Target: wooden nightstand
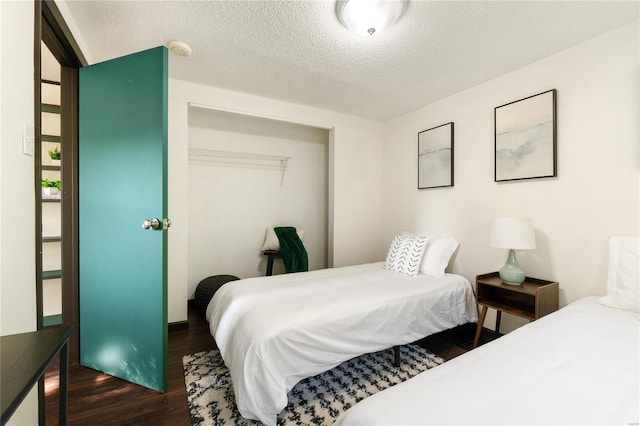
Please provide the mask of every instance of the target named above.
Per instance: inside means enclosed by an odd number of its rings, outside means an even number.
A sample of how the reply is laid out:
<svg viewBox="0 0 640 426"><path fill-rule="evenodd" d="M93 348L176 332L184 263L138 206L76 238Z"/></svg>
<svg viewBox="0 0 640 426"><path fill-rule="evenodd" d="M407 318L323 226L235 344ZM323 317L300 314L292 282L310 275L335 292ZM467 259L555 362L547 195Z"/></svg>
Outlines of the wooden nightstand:
<svg viewBox="0 0 640 426"><path fill-rule="evenodd" d="M557 310L558 306L559 286L558 282L549 281L527 277L521 285L506 284L500 279L498 271L486 274L478 275L476 279L476 286L477 302L483 306L478 323L473 345L474 349L478 344L488 307L497 310L495 331L499 332L502 311L533 321Z"/></svg>

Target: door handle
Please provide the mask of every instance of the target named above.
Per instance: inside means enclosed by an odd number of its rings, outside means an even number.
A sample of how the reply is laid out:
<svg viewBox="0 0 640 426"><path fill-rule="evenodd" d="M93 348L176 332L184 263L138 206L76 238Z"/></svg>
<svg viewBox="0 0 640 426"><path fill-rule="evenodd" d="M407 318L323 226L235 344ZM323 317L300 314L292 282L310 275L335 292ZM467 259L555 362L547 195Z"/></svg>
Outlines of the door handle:
<svg viewBox="0 0 640 426"><path fill-rule="evenodd" d="M142 222L142 228L144 229L163 230L167 230L172 225L171 220L167 218L163 218L161 222L158 218L153 218L151 219L147 219Z"/></svg>
<svg viewBox="0 0 640 426"><path fill-rule="evenodd" d="M160 222L158 218L151 218L153 219L148 219L143 221L142 224L142 228L147 229L149 229L158 230L160 226Z"/></svg>

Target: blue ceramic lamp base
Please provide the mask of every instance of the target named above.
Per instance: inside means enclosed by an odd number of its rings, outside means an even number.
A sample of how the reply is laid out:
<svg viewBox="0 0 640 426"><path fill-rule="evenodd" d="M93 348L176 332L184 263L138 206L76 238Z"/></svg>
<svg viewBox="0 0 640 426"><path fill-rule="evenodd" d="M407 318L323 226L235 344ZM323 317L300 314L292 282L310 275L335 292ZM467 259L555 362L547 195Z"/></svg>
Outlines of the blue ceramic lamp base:
<svg viewBox="0 0 640 426"><path fill-rule="evenodd" d="M509 249L507 261L503 267L499 271L499 275L502 281L507 284L515 285L519 285L523 283L525 279L525 273L520 267L517 260L515 252L513 249Z"/></svg>

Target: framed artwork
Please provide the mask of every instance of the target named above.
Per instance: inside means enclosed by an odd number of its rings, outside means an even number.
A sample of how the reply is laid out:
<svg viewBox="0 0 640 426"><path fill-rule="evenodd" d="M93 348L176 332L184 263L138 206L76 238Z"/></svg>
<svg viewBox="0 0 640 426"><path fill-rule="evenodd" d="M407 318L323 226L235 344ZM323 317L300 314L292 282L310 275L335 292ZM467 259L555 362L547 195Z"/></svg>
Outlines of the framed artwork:
<svg viewBox="0 0 640 426"><path fill-rule="evenodd" d="M557 177L556 120L556 89L548 91L500 106L495 108L494 118L495 130L495 163L494 178L496 182L551 177Z"/></svg>
<svg viewBox="0 0 640 426"><path fill-rule="evenodd" d="M422 189L444 187L449 187L454 185L454 151L454 123L450 122L418 133L418 189Z"/></svg>

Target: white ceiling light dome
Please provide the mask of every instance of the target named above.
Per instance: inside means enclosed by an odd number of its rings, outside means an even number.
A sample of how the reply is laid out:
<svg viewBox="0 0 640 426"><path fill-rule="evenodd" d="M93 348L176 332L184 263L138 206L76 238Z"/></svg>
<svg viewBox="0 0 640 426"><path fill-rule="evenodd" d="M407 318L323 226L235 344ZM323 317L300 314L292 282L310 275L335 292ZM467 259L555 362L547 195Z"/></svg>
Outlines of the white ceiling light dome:
<svg viewBox="0 0 640 426"><path fill-rule="evenodd" d="M407 6L408 0L337 0L336 7L336 14L340 22L347 28L354 33L361 36L367 36L377 34L393 25L401 16L404 12Z"/></svg>
<svg viewBox="0 0 640 426"><path fill-rule="evenodd" d="M192 51L191 47L187 43L180 41L173 40L168 43L168 47L170 52L178 56L186 57L191 55Z"/></svg>

